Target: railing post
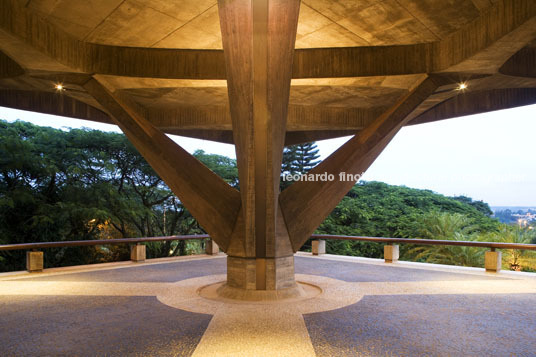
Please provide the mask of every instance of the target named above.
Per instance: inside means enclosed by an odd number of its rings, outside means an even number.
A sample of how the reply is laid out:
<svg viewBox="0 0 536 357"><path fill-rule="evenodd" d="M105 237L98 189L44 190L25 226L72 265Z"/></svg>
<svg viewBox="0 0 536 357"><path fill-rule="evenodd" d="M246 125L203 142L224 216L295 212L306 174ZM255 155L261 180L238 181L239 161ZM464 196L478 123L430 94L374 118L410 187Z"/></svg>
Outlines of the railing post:
<svg viewBox="0 0 536 357"><path fill-rule="evenodd" d="M131 261L136 262L144 262L146 259L146 246L142 244L138 243L131 245Z"/></svg>
<svg viewBox="0 0 536 357"><path fill-rule="evenodd" d="M207 255L217 255L219 252L219 246L211 239L210 239L206 242L205 249Z"/></svg>
<svg viewBox="0 0 536 357"><path fill-rule="evenodd" d="M485 252L485 268L486 272L498 272L501 270L502 262L502 255L500 251L496 251L493 247L491 251L489 251Z"/></svg>
<svg viewBox="0 0 536 357"><path fill-rule="evenodd" d="M326 241L324 240L313 240L312 243L312 254L315 255L321 255L326 253Z"/></svg>
<svg viewBox="0 0 536 357"><path fill-rule="evenodd" d="M399 246L397 245L385 245L384 248L384 255L385 263L390 263L397 262L399 258Z"/></svg>
<svg viewBox="0 0 536 357"><path fill-rule="evenodd" d="M27 251L26 254L26 267L28 272L41 272L43 269L43 264L44 256L42 251Z"/></svg>

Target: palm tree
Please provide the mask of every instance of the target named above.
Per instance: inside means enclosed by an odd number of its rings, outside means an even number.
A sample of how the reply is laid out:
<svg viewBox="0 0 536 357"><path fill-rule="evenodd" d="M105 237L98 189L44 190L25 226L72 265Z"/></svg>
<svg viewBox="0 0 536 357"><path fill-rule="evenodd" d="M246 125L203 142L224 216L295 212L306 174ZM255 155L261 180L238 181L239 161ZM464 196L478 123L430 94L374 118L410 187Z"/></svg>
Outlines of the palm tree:
<svg viewBox="0 0 536 357"><path fill-rule="evenodd" d="M500 231L491 235L490 238L494 241L506 243L511 243L530 244L535 235L534 231L524 228L505 224L501 226ZM504 250L504 259L511 270L521 270L522 266L534 269L536 268L536 254L533 252L525 250L513 249Z"/></svg>
<svg viewBox="0 0 536 357"><path fill-rule="evenodd" d="M473 225L469 218L461 214L435 211L432 211L424 216L421 223L422 227L420 233L422 238L430 239L443 240L470 241L478 239L477 227ZM417 261L422 261L430 263L469 266L482 266L484 251L476 247L434 245L429 245L425 246L418 246L408 251L407 255Z"/></svg>

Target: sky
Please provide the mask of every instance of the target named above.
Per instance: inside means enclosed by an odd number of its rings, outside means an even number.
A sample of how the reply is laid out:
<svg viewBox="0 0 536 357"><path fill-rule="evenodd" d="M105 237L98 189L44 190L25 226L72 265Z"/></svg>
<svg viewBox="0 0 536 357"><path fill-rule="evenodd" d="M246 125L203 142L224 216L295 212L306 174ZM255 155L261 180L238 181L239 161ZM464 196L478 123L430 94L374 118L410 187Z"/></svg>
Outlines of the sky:
<svg viewBox="0 0 536 357"><path fill-rule="evenodd" d="M407 127L403 128L362 177L365 181L381 181L391 184L431 190L448 196L463 195L487 202L492 206L536 206L536 105L463 117ZM117 126L17 110L0 107L0 118L11 122L19 119L39 125L61 128L75 128L84 127L106 131L121 132ZM190 153L201 148L206 152L235 157L234 146L202 140L173 136L172 138ZM317 141L322 159L327 157L350 138Z"/></svg>

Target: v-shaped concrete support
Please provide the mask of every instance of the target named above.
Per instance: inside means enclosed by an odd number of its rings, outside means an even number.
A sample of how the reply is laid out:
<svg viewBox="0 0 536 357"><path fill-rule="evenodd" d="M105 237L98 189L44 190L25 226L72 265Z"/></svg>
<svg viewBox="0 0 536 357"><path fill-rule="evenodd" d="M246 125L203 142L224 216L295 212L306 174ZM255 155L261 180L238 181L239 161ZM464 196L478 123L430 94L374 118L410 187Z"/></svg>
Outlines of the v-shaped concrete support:
<svg viewBox="0 0 536 357"><path fill-rule="evenodd" d="M228 81L228 90L241 189L239 193L190 155L144 118L141 110L94 77L83 86L110 114L133 143L206 230L228 255L227 295L235 293L232 289L259 290L296 290L293 253L298 250L342 198L356 182L341 180L338 173L359 174L368 168L383 149L407 121L408 115L440 86L437 81L424 75L398 103L374 121L313 170L312 174L333 174L335 179L331 181L297 182L280 194L279 181L285 136L295 38L299 7L299 0L219 0L219 6Z"/></svg>
<svg viewBox="0 0 536 357"><path fill-rule="evenodd" d="M299 249L357 181L345 180L348 174L353 176L361 174L373 163L376 158L403 126L407 123L409 114L421 103L437 89L439 85L438 80L423 75L410 92L401 98L396 104L366 127L320 164L309 172L314 175L326 173L333 175L334 180L316 181L300 181L293 184L283 191L280 197L280 204L283 212L294 251ZM341 178L340 173L346 174Z"/></svg>
<svg viewBox="0 0 536 357"><path fill-rule="evenodd" d="M147 161L180 199L185 206L222 249L226 250L230 239L241 204L239 192L230 186L218 176L156 128L140 114L132 103L127 103L96 79L92 78L83 86L109 113L113 119Z"/></svg>

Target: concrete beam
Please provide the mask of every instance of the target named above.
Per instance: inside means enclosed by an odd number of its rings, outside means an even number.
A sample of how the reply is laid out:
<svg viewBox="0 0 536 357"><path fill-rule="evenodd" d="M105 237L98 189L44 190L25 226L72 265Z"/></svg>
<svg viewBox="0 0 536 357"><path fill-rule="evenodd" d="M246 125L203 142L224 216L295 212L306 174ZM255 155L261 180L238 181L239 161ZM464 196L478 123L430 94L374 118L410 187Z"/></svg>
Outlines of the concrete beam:
<svg viewBox="0 0 536 357"><path fill-rule="evenodd" d="M345 77L431 73L445 70L473 56L536 16L536 3L532 0L502 0L497 2L478 18L442 40L423 44L321 49L296 49L292 78L312 78ZM89 73L160 78L225 79L224 53L220 50L188 50L126 47L103 45L79 41L68 34L56 28L45 20L27 10L21 2L14 0L2 0L2 10L0 14L0 28L65 65ZM506 59L528 43L519 43L519 48L504 46L501 50ZM48 36L39 36L45 32Z"/></svg>
<svg viewBox="0 0 536 357"><path fill-rule="evenodd" d="M398 103L357 134L340 148L309 172L313 175L322 174L333 175L334 180L299 181L294 183L282 192L280 196L280 203L294 251L297 251L356 182L352 180L346 181L339 176L341 172L352 175L362 174L372 163L388 143L407 122L407 116L439 86L435 79L423 77L409 94L400 99Z"/></svg>
<svg viewBox="0 0 536 357"><path fill-rule="evenodd" d="M16 77L23 74L25 72L20 65L0 50L0 78L9 78Z"/></svg>
<svg viewBox="0 0 536 357"><path fill-rule="evenodd" d="M107 109L116 123L145 158L148 162L179 198L184 205L218 244L225 250L228 244L240 206L240 196L237 190L231 187L218 176L156 128L140 115L133 106L116 96L96 79L92 79L83 86L101 105Z"/></svg>
<svg viewBox="0 0 536 357"><path fill-rule="evenodd" d="M536 45L531 45L533 46L528 46L522 49L515 54L506 62L503 65L499 70L499 72L506 75L524 77L529 77L536 78Z"/></svg>
<svg viewBox="0 0 536 357"><path fill-rule="evenodd" d="M360 130L388 108L385 107L354 108L295 105L290 104L288 108L286 131L303 131ZM230 109L224 106L202 107L188 107L182 106L172 110L164 109L144 108L144 114L151 123L159 128L187 130L201 129L206 130L232 130L232 123Z"/></svg>
<svg viewBox="0 0 536 357"><path fill-rule="evenodd" d="M409 122L408 125L419 124L452 118L505 109L521 106L535 104L536 102L536 88L509 88L505 89L497 89L474 92L470 90L463 94L457 95L434 106Z"/></svg>
<svg viewBox="0 0 536 357"><path fill-rule="evenodd" d="M23 110L43 113L99 122L113 124L113 122L107 114L100 110L67 95L50 92L29 91L15 90L0 90L0 106Z"/></svg>

